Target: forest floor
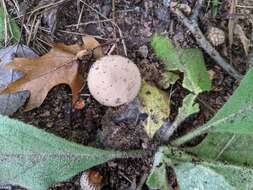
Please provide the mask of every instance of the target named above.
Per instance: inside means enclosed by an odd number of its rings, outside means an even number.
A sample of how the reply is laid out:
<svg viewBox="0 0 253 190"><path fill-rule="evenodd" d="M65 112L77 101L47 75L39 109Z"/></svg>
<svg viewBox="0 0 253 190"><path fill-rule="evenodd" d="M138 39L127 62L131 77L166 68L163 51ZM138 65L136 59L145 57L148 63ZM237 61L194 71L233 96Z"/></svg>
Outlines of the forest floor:
<svg viewBox="0 0 253 190"><path fill-rule="evenodd" d="M45 54L53 42L63 42L67 44L79 43L82 35L87 34L95 37L103 46L104 51L108 52L114 46L113 54L126 56L135 62L150 83L157 84L159 80L159 72L161 65L150 46L150 37L157 32L169 36L177 47L192 48L203 48L198 46L193 35L170 9L166 4L167 0L117 0L113 1L109 0L98 0L74 1L65 0L58 3L59 1L32 0L26 1L19 0L20 11L27 13L26 17L16 19L18 23L31 29L33 36L29 41L29 35L24 28L22 41L40 55ZM43 104L37 109L27 112L20 109L13 117L71 141L86 145L103 148L130 149L139 149L145 146L143 135L124 135L130 133L126 127L116 136L100 138L106 133L102 127L110 116L115 110L101 105L90 96L87 85L80 94L86 103L83 110L76 110L71 107L71 93L68 86L60 85L51 90ZM218 6L218 11L216 15L212 15L212 5L207 2L200 10L198 24L205 36L211 27L217 27L225 32L225 43L215 47L218 51L239 73L244 74L248 67L248 59L250 52L244 51L245 47L239 37L235 35L232 42L229 38L229 28L228 23L232 21L239 23L245 35L252 43L253 37L253 4L251 0L238 0L235 11L230 10L232 0L221 0ZM203 51L206 65L212 81L212 90L201 94L197 99L200 105L200 112L190 117L178 130L175 135L179 135L201 125L213 116L224 104L238 86L238 82L221 68L211 57ZM95 168L104 176L104 189L117 190L134 190L141 183L141 179L147 174L152 166L152 156L140 159L132 159L114 160ZM171 108L170 121L174 120L179 107L186 92L179 84L175 84L165 91L171 98ZM50 189L59 190L79 190L79 174L68 181L57 184ZM9 0L7 4L8 9L13 17L18 17L14 2ZM46 12L42 9L35 14L31 14L31 10L38 9L49 2L53 4ZM195 4L195 0L181 0L180 3L188 5L193 11ZM129 144L126 146L120 146L123 140ZM148 189L144 184L142 189ZM147 146L152 147L152 142Z"/></svg>

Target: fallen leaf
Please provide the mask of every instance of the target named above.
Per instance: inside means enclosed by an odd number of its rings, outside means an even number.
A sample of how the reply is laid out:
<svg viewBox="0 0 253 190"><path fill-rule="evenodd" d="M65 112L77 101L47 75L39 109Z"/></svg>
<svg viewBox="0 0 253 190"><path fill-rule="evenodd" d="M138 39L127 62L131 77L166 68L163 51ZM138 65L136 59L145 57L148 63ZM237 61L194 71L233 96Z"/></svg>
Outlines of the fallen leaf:
<svg viewBox="0 0 253 190"><path fill-rule="evenodd" d="M237 35L237 36L240 40L243 46L245 54L248 55L249 49L251 44L250 40L246 37L245 33L242 28L239 24L236 24L234 31L234 34Z"/></svg>
<svg viewBox="0 0 253 190"><path fill-rule="evenodd" d="M25 46L21 44L12 45L5 48L0 49L0 60L1 58L0 67L0 88L6 86L12 82L22 77L22 73L12 70L8 70L3 67L8 64L12 61L14 57L27 57L34 58L39 57L33 51L26 46ZM0 95L0 114L5 115L11 115L17 111L25 102L26 100L29 96L29 92L25 91L20 92L8 94L4 94Z"/></svg>
<svg viewBox="0 0 253 190"><path fill-rule="evenodd" d="M25 58L15 58L11 64L7 65L7 68L14 69L23 73L25 73L23 77L17 80L4 89L0 89L0 94L6 93L10 93L27 90L30 92L30 97L25 109L26 112L40 106L43 102L46 97L48 92L55 86L59 84L67 84L71 87L72 93L72 102L73 104L77 101L79 92L82 88L85 82L83 76L79 73L77 59L76 54L83 50L93 51L95 58L100 58L103 54L102 50L98 42L93 38L88 36L83 38L84 45L71 45L69 46L62 43L56 44L50 51L50 52L38 58L33 59Z"/></svg>
<svg viewBox="0 0 253 190"><path fill-rule="evenodd" d="M141 111L147 113L148 115L144 125L146 131L148 135L152 138L156 131L161 128L164 123L168 118L170 113L170 100L168 96L162 91L157 88L157 87L150 85L143 81L143 83L140 91L138 96L141 102L142 106L142 107Z"/></svg>

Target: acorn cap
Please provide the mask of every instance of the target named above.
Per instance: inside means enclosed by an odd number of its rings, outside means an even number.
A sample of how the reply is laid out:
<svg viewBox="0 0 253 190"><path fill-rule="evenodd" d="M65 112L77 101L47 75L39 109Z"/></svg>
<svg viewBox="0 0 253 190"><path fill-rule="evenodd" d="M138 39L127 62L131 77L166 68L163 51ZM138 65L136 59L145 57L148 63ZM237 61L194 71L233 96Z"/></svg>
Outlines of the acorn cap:
<svg viewBox="0 0 253 190"><path fill-rule="evenodd" d="M96 61L92 66L88 74L88 87L90 92L97 101L104 105L113 107L121 105L129 102L133 100L137 95L140 89L141 85L141 79L140 72L136 65L130 60L124 57L116 55L110 55L102 58Z"/></svg>

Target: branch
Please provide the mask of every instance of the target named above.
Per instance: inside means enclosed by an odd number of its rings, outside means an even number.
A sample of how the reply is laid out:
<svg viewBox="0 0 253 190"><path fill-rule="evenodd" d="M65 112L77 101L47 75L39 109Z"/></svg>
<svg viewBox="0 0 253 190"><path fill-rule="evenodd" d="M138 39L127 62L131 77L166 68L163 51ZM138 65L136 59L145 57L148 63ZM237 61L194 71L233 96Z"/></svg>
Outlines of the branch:
<svg viewBox="0 0 253 190"><path fill-rule="evenodd" d="M201 30L200 29L196 20L197 15L196 14L198 13L201 6L201 0L200 3L197 4L197 11L195 11L191 19L187 18L179 9L175 7L171 8L171 10L186 27L188 28L195 38L195 39L200 46L204 49L209 56L215 60L217 64L223 68L226 72L234 78L238 80L242 79L243 76L230 65L219 53L210 43L205 37Z"/></svg>

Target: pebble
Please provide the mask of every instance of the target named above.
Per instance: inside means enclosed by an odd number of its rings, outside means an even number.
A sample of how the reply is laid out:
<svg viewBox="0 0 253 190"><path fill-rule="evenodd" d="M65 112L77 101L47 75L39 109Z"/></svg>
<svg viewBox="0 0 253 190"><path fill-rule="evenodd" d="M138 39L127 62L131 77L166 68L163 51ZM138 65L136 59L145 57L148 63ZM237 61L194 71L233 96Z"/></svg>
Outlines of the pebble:
<svg viewBox="0 0 253 190"><path fill-rule="evenodd" d="M163 0L163 5L168 8L170 6L171 0Z"/></svg>
<svg viewBox="0 0 253 190"><path fill-rule="evenodd" d="M141 55L143 58L147 58L149 51L148 52L148 47L145 45L141 46L138 50L138 51Z"/></svg>

